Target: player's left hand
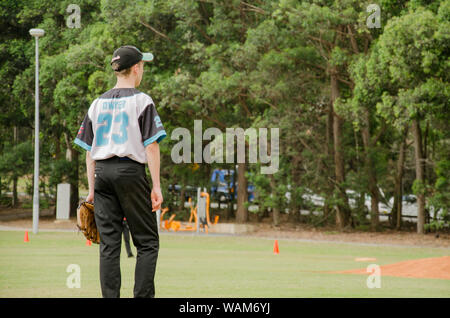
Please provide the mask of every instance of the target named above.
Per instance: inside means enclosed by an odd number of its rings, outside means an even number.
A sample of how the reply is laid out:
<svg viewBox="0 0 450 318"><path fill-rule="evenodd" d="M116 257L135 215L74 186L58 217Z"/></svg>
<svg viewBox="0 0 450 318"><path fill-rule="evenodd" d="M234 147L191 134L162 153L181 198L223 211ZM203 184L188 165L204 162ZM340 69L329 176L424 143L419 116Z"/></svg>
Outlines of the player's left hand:
<svg viewBox="0 0 450 318"><path fill-rule="evenodd" d="M163 201L163 197L160 188L153 188L151 192L152 210L152 212L154 212L160 209L161 209L161 205Z"/></svg>

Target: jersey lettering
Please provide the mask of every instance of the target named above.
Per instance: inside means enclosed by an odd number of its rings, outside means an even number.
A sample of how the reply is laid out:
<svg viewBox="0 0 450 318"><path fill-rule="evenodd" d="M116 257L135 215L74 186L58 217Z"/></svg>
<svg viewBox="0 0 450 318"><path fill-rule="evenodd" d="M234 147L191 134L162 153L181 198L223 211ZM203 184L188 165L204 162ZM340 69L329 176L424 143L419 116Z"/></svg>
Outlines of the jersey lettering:
<svg viewBox="0 0 450 318"><path fill-rule="evenodd" d="M162 123L159 116L155 116L154 121L157 128L158 128L162 126Z"/></svg>
<svg viewBox="0 0 450 318"><path fill-rule="evenodd" d="M105 110L111 110L116 109L120 110L124 108L125 108L125 101L121 100L123 101L113 101L103 102L103 106L102 109Z"/></svg>
<svg viewBox="0 0 450 318"><path fill-rule="evenodd" d="M121 123L120 128L120 134L112 134L112 138L115 144L122 144L126 142L128 139L127 129L129 121L128 116L125 112L122 112L116 115L114 119L114 122L119 123Z"/></svg>
<svg viewBox="0 0 450 318"><path fill-rule="evenodd" d="M105 135L109 134L111 127L112 115L109 113L100 113L98 117L97 124L100 124L101 126L98 127L95 134L97 137L96 146L100 147L102 146L106 146L109 142L109 138L105 137ZM106 125L103 125L105 123L106 121Z"/></svg>
<svg viewBox="0 0 450 318"><path fill-rule="evenodd" d="M123 144L128 140L128 136L127 129L129 122L128 115L124 112L120 112L113 117L111 113L100 113L98 117L97 124L102 124L106 122L106 124L98 127L95 134L97 138L96 146L100 147L108 145L110 141L109 132L110 134L112 119L116 123L120 123L119 134L112 133L111 138L115 144Z"/></svg>

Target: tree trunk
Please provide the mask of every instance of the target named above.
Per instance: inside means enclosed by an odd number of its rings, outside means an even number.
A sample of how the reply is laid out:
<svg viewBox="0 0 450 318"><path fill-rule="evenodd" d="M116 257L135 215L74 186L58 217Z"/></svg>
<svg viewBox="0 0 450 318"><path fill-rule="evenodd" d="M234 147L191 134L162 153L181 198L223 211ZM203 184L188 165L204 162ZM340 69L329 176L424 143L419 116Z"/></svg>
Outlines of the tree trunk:
<svg viewBox="0 0 450 318"><path fill-rule="evenodd" d="M371 157L371 150L370 127L370 120L367 108L364 112L363 116L362 139L363 139L365 160L365 169L367 173L369 183L368 187L371 197L371 209L370 213L371 217L371 226L372 230L375 230L379 224L379 194L377 184L376 171L375 173L374 163Z"/></svg>
<svg viewBox="0 0 450 318"><path fill-rule="evenodd" d="M77 213L76 211L78 206L79 196L79 172L78 174L79 162L78 158L80 154L71 146L70 139L67 133L64 133L67 148L66 153L66 160L72 163L72 170L71 174L67 177L69 177L70 191L70 217L76 217Z"/></svg>
<svg viewBox="0 0 450 318"><path fill-rule="evenodd" d="M299 220L299 207L296 201L292 200L292 190L291 192L291 201L289 204L289 210L288 219L290 223L297 223Z"/></svg>
<svg viewBox="0 0 450 318"><path fill-rule="evenodd" d="M360 191L356 202L357 208L357 212L359 216L357 221L356 219L355 221L355 225L359 225L361 222L361 220L364 220L366 216L366 208L365 204L366 192L364 191Z"/></svg>
<svg viewBox="0 0 450 318"><path fill-rule="evenodd" d="M345 180L345 169L342 145L342 119L337 116L333 110L333 127L334 149L335 174L337 191L341 202L337 204L337 209L336 222L339 229L342 230L350 224L350 219L351 215L347 196L343 184ZM331 103L334 105L335 100L339 97L339 90L338 83L335 71L333 70L331 74Z"/></svg>
<svg viewBox="0 0 450 318"><path fill-rule="evenodd" d="M296 157L292 158L291 172L292 178L292 182L290 190L289 190L291 194L289 205L289 211L288 218L289 222L294 223L298 222L299 212L299 206L298 201L295 195L295 189L299 187L300 185L300 174L298 169L299 165L300 159L297 155Z"/></svg>
<svg viewBox="0 0 450 318"><path fill-rule="evenodd" d="M232 185L232 187L228 189L228 195L229 199L228 201L227 208L225 211L225 216L226 220L230 220L233 218L234 214L234 198L236 191L236 178L237 172L234 167L233 170L229 169L230 173L233 171L233 173L230 177L230 181ZM228 185L228 180L227 183Z"/></svg>
<svg viewBox="0 0 450 318"><path fill-rule="evenodd" d="M403 189L402 185L403 181L402 181L404 173L405 150L406 146L406 139L408 131L408 127L405 127L404 131L403 131L401 143L399 149L399 156L397 161L395 181L394 198L393 208L391 212L391 226L397 228L395 229L400 230L401 226L402 212L402 203Z"/></svg>
<svg viewBox="0 0 450 318"><path fill-rule="evenodd" d="M328 168L324 169L324 174L330 176L327 180L326 192L327 197L325 198L324 211L324 216L328 217L329 213L333 213L333 209L331 205L326 202L329 202L333 192L335 185L333 182L335 179L335 173L332 164L334 161L334 155L333 132L333 104L329 102L328 109L327 119L326 126L326 147L327 159L329 163Z"/></svg>
<svg viewBox="0 0 450 318"><path fill-rule="evenodd" d="M278 226L280 222L280 205L277 205L272 208L273 220L273 224L274 226ZM270 176L269 174L269 179L272 190L276 189L276 182L274 177L272 173Z"/></svg>
<svg viewBox="0 0 450 318"><path fill-rule="evenodd" d="M15 176L13 178L13 190L12 203L12 207L17 207L19 202L18 199L18 193L17 189L18 185L18 178L19 177ZM19 127L15 126L13 128L13 142L15 148L18 143L18 128Z"/></svg>
<svg viewBox="0 0 450 318"><path fill-rule="evenodd" d="M424 175L424 167L423 163L424 159L423 157L422 140L420 125L419 119L414 119L412 123L412 127L414 138L415 157L416 177L416 185L418 182L420 190L417 194L416 192L418 209L417 222L417 234L424 234L425 212L425 195L423 189L425 184Z"/></svg>
<svg viewBox="0 0 450 318"><path fill-rule="evenodd" d="M70 216L72 217L76 217L77 213L76 211L78 206L79 200L79 186L78 188L79 175L78 171L79 163L78 156L79 158L78 152L74 149L72 148L67 152L70 153L70 159L71 160L67 159L73 163L73 168L72 175L71 173L69 184L70 182Z"/></svg>
<svg viewBox="0 0 450 318"><path fill-rule="evenodd" d="M238 163L238 173L237 200L236 222L240 223L244 223L248 221L248 210L244 204L248 201L247 184L247 180L245 175L246 169L246 163Z"/></svg>
<svg viewBox="0 0 450 318"><path fill-rule="evenodd" d="M275 226L279 226L280 220L280 211L279 206L275 206L272 210L273 216L273 225Z"/></svg>
<svg viewBox="0 0 450 318"><path fill-rule="evenodd" d="M426 164L428 156L428 151L429 131L429 121L427 121L425 131L422 140L423 140L422 151L422 158L423 158L422 162L424 177L424 183L427 183L427 180L429 180L429 172ZM425 214L424 219L425 217L425 223L430 223L430 216L429 209L425 207Z"/></svg>
<svg viewBox="0 0 450 318"><path fill-rule="evenodd" d="M12 206L13 208L18 206L19 201L18 200L18 193L17 189L18 183L18 179L19 178L15 177L13 179L13 186L12 193L13 191L12 202Z"/></svg>
<svg viewBox="0 0 450 318"><path fill-rule="evenodd" d="M184 180L182 186L182 187L180 191L180 198L179 203L180 201L179 211L184 211L185 207L184 209L185 199L185 189ZM175 185L174 183L174 187L175 189Z"/></svg>

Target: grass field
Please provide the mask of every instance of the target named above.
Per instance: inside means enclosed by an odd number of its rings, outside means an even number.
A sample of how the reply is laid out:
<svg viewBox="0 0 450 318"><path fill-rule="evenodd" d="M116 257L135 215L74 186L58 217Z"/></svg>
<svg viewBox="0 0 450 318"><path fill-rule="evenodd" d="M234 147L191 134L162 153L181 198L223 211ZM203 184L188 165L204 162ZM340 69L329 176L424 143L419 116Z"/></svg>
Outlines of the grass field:
<svg viewBox="0 0 450 318"><path fill-rule="evenodd" d="M380 289L369 289L366 285L367 275L333 274L326 272L367 267L368 263L354 262L355 257L376 257L375 264L382 265L413 259L445 256L450 254L448 249L397 247L279 240L280 255L273 255L273 240L249 237L174 235L162 234L159 239L161 244L156 276L156 297L269 297L450 297L450 280L401 278L382 276ZM98 266L99 254L97 245L87 246L81 234L62 232L41 232L37 235L29 234L30 242L23 243L24 232L3 230L0 234L0 297L101 297ZM123 246L121 263L122 273L121 297L132 297L135 259L128 259ZM69 264L78 264L81 270L81 288L68 288L65 283L70 274L66 270Z"/></svg>

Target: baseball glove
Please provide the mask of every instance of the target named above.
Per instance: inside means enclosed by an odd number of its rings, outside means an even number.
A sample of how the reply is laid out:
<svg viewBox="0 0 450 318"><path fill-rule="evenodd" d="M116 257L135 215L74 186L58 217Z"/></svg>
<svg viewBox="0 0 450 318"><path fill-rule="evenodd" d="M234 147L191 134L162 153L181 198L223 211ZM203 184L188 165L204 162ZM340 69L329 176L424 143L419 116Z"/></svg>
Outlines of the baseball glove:
<svg viewBox="0 0 450 318"><path fill-rule="evenodd" d="M98 230L95 222L94 211L94 205L86 201L79 204L77 211L77 225L78 229L82 232L87 239L94 243L99 244L100 242L100 238Z"/></svg>

